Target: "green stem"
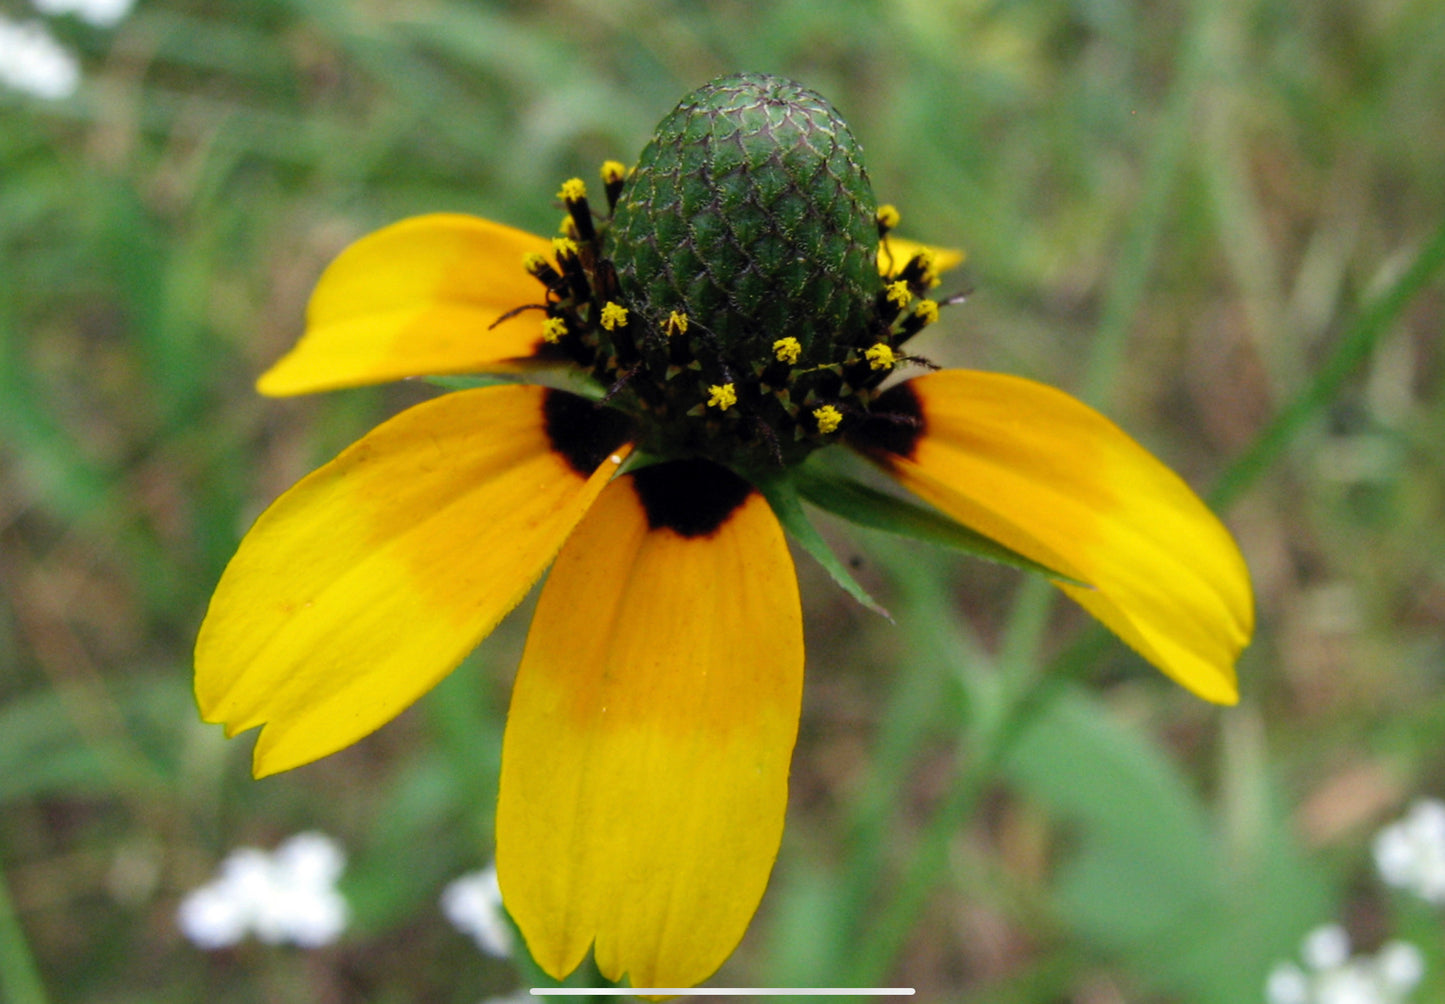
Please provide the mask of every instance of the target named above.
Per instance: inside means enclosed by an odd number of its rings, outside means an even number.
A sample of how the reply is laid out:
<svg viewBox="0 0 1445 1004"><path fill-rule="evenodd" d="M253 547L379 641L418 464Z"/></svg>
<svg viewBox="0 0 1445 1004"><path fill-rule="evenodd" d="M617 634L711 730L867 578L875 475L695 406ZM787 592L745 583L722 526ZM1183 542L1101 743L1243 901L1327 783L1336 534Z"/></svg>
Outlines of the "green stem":
<svg viewBox="0 0 1445 1004"><path fill-rule="evenodd" d="M1157 133L1144 171L1143 194L1133 213L1134 224L1128 231L1119 252L1119 263L1105 300L1080 391L1081 399L1099 407L1112 387L1149 278L1171 206L1171 197L1191 136L1194 106L1207 70L1209 3L1196 3L1182 37L1176 61L1181 70L1164 102Z"/></svg>
<svg viewBox="0 0 1445 1004"><path fill-rule="evenodd" d="M957 775L923 833L918 847L911 859L902 878L894 884L892 896L875 916L871 934L860 946L847 977L849 986L881 986L905 945L948 864L950 848L1018 740L1039 713L1047 709L1064 682L1062 678L1052 678L1033 688L1008 707L996 730L980 738L977 753Z"/></svg>
<svg viewBox="0 0 1445 1004"><path fill-rule="evenodd" d="M1413 298L1437 276L1445 262L1445 222L1442 223L1408 269L1358 315L1305 389L1263 429L1248 449L1229 466L1210 495L1211 504L1217 508L1227 508L1263 475L1308 422L1336 395L1344 382L1371 353L1381 338Z"/></svg>
<svg viewBox="0 0 1445 1004"><path fill-rule="evenodd" d="M972 757L957 775L924 831L920 846L860 943L849 971L854 985L873 985L886 978L947 866L949 846L970 816L1019 736L1038 712L1047 707L1062 680L1056 676L1040 681L1036 666L1054 595L1043 583L1025 583L1007 626L1003 670L1010 680L996 718L959 724L961 729L973 727ZM1178 46L1180 72L1164 104L1159 131L1145 169L1144 192L1120 252L1120 262L1107 297L1080 392L1084 399L1098 405L1114 382L1150 274L1170 206L1170 197L1188 146L1189 129L1196 97L1208 70L1208 21L1211 6L1202 0L1195 4Z"/></svg>
<svg viewBox="0 0 1445 1004"><path fill-rule="evenodd" d="M909 641L910 654L904 655L911 672L900 674L881 718L868 781L851 806L848 834L849 858L841 878L833 928L838 934L829 947L835 952L833 972L847 967L860 937L870 924L878 876L885 871L888 837L899 808L898 794L925 743L952 735L952 703L958 699L956 681L950 680L951 668L937 650L968 651L978 647L959 632L950 614L947 591L937 575L930 574L929 568L900 564L893 577L899 583L901 617L897 628Z"/></svg>
<svg viewBox="0 0 1445 1004"><path fill-rule="evenodd" d="M4 874L0 871L0 999L13 1004L46 1004L47 999L42 981L14 906Z"/></svg>

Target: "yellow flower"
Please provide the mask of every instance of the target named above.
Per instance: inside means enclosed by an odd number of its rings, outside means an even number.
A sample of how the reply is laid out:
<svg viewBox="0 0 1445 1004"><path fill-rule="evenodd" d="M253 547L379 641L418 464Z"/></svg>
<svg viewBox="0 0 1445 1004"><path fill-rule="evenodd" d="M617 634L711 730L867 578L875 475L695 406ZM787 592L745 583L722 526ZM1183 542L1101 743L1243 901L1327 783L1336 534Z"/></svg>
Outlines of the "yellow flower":
<svg viewBox="0 0 1445 1004"><path fill-rule="evenodd" d="M528 591L550 564L515 682L503 746L495 852L505 901L542 968L561 979L593 948L602 974L641 986L689 986L709 976L739 942L763 893L780 842L803 677L803 622L794 570L780 522L757 486L771 455L759 421L793 422L770 442L785 467L808 449L842 440L949 516L1058 573L1060 587L1165 673L1209 701L1236 701L1234 661L1253 631L1249 576L1229 534L1183 482L1104 417L1064 393L1019 377L960 370L935 371L881 390L886 375L853 356L846 407L804 408L756 384L778 350L772 333L758 343L756 369L724 368L706 353L719 318L693 315L700 336L619 298L600 236L556 243L492 222L460 215L430 215L393 224L347 248L322 276L308 308L305 335L257 384L265 395L291 395L435 374L514 374L571 360L610 392L605 405L562 390L518 383L447 393L388 420L282 495L251 528L218 584L196 646L196 693L203 716L234 734L260 725L253 770L263 777L321 758L380 728L447 675ZM879 283L909 281L915 294L958 256L919 249L889 235ZM755 437L736 463L727 439L707 440L707 451L672 449L677 428ZM644 350L680 389L677 403L627 359ZM694 388L712 388L714 405L742 412L737 423L708 418ZM815 387L845 385L821 366L788 377ZM918 311L896 319L896 345L920 327ZM542 295L553 327L518 309ZM623 467L635 449L659 462Z"/></svg>
<svg viewBox="0 0 1445 1004"><path fill-rule="evenodd" d="M733 383L718 385L712 385L708 387L709 395L707 405L725 411L737 403L737 393Z"/></svg>
<svg viewBox="0 0 1445 1004"><path fill-rule="evenodd" d="M628 310L616 303L609 301L601 308L600 323L603 328L610 331L627 324L628 320Z"/></svg>
<svg viewBox="0 0 1445 1004"><path fill-rule="evenodd" d="M890 370L896 365L896 359L893 350L886 343L877 343L867 349L864 354L872 370Z"/></svg>
<svg viewBox="0 0 1445 1004"><path fill-rule="evenodd" d="M774 341L771 347L776 360L790 365L798 363L801 353L801 343L794 337L785 337Z"/></svg>
<svg viewBox="0 0 1445 1004"><path fill-rule="evenodd" d="M843 416L833 405L825 405L813 410L812 415L816 421L819 433L828 434L833 432L841 425Z"/></svg>

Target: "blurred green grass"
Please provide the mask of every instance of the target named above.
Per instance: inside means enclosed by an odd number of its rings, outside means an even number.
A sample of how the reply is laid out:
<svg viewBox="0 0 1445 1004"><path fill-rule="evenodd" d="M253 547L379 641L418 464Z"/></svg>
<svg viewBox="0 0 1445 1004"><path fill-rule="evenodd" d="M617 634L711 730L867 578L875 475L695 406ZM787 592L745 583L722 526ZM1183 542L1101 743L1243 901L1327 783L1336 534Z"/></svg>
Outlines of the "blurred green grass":
<svg viewBox="0 0 1445 1004"><path fill-rule="evenodd" d="M365 4L266 0L245 5L145 0L111 33L65 19L52 27L86 59L80 95L53 105L0 94L0 891L0 998L25 1001L472 1001L519 985L513 965L480 958L435 908L444 882L487 861L502 719L525 611L415 710L351 751L261 784L248 779L249 742L198 724L189 692L189 649L210 589L248 522L277 493L385 415L427 393L413 385L284 402L259 400L250 383L294 338L318 271L350 239L413 212L468 211L548 233L557 181L636 154L655 123L688 88L734 68L787 73L833 99L863 142L879 199L899 205L910 236L967 248L972 295L918 349L940 363L1021 372L1089 397L1226 508L1256 578L1261 631L1241 664L1243 704L1227 712L1199 705L1018 574L829 525L898 626L859 610L803 558L810 672L785 845L759 920L716 982L761 985L912 985L928 1000L1247 1002L1311 924L1344 918L1363 945L1412 931L1431 962L1422 1000L1445 992L1440 919L1384 896L1370 877L1368 838L1414 794L1445 790L1445 591L1441 236L1445 213L1445 8L1429 0L1300 5L1277 2L702 2ZM254 947L208 956L179 938L174 905L232 847L315 826L344 840L355 923L339 946L309 955Z"/></svg>

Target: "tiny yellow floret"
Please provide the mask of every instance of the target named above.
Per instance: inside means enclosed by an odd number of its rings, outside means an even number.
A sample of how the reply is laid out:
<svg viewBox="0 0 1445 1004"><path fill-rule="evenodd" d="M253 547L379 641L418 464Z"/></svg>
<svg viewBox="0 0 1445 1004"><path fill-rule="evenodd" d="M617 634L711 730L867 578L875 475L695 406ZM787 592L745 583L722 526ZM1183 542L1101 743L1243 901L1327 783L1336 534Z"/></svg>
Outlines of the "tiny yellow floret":
<svg viewBox="0 0 1445 1004"><path fill-rule="evenodd" d="M627 166L621 162L614 160L609 160L604 162L601 168L601 176L605 184L611 185L623 181L627 174Z"/></svg>
<svg viewBox="0 0 1445 1004"><path fill-rule="evenodd" d="M571 256L576 256L578 253L578 246L576 242L570 238L566 237L557 237L552 240L552 245L554 252L559 258Z"/></svg>
<svg viewBox="0 0 1445 1004"><path fill-rule="evenodd" d="M885 370L890 369L896 364L896 357L891 347L884 343L880 342L867 349L864 354L869 361L871 370Z"/></svg>
<svg viewBox="0 0 1445 1004"><path fill-rule="evenodd" d="M724 411L737 403L737 395L733 383L719 385L713 385L708 388L710 396L707 403L709 407L714 407Z"/></svg>
<svg viewBox="0 0 1445 1004"><path fill-rule="evenodd" d="M801 344L795 337L786 337L773 342L772 349L777 360L792 365L798 362L801 352Z"/></svg>
<svg viewBox="0 0 1445 1004"><path fill-rule="evenodd" d="M543 341L549 344L555 344L569 332L564 319L554 317L545 319L542 324L542 335Z"/></svg>
<svg viewBox="0 0 1445 1004"><path fill-rule="evenodd" d="M689 325L688 315L684 312L673 310L670 314L665 327L665 334L669 337L686 333Z"/></svg>
<svg viewBox="0 0 1445 1004"><path fill-rule="evenodd" d="M939 314L939 307L936 301L925 299L919 302L914 309L913 314L923 325L928 325L937 321Z"/></svg>
<svg viewBox="0 0 1445 1004"><path fill-rule="evenodd" d="M614 302L610 301L603 306L600 316L601 326L608 331L612 331L628 323L628 313L627 309Z"/></svg>
<svg viewBox="0 0 1445 1004"><path fill-rule="evenodd" d="M842 422L842 413L832 405L825 405L811 411L817 424L818 432L825 435L834 432Z"/></svg>
<svg viewBox="0 0 1445 1004"><path fill-rule="evenodd" d="M900 309L906 308L912 299L912 294L906 281L899 280L888 284L886 288L886 297L892 304Z"/></svg>
<svg viewBox="0 0 1445 1004"><path fill-rule="evenodd" d="M544 256L535 252L528 252L523 257L523 267L531 275L537 275L547 267L547 262Z"/></svg>
<svg viewBox="0 0 1445 1004"><path fill-rule="evenodd" d="M923 285L930 288L935 287L940 283L937 271L936 260L932 251L922 250L915 254L911 263L917 267L921 276L920 280Z"/></svg>
<svg viewBox="0 0 1445 1004"><path fill-rule="evenodd" d="M568 203L574 203L583 200L587 197L586 186L582 179L574 177L563 182L557 197Z"/></svg>
<svg viewBox="0 0 1445 1004"><path fill-rule="evenodd" d="M896 228L900 221L900 212L891 204L886 204L878 207L876 219L879 226L883 231L890 231Z"/></svg>

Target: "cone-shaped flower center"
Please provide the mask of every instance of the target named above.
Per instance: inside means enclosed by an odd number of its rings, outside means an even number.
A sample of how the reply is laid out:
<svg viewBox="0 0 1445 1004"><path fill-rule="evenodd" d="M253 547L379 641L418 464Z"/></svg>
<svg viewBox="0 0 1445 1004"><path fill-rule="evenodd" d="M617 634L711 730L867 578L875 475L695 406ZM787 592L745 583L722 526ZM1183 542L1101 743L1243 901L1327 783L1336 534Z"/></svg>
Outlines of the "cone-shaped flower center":
<svg viewBox="0 0 1445 1004"><path fill-rule="evenodd" d="M594 220L581 180L566 181L558 195L568 210L568 237L556 241L556 266L537 259L527 265L550 289L542 335L607 386L610 404L640 417L642 450L665 457L702 456L742 470L792 463L864 419L876 388L905 356L894 350L936 316L936 305L921 298L934 281L926 259L906 262L895 276L880 277L877 261L878 240L896 220L876 207L857 142L838 113L819 95L780 77L741 73L716 80L689 95L661 122L630 175L613 163L602 170L612 217Z"/></svg>

